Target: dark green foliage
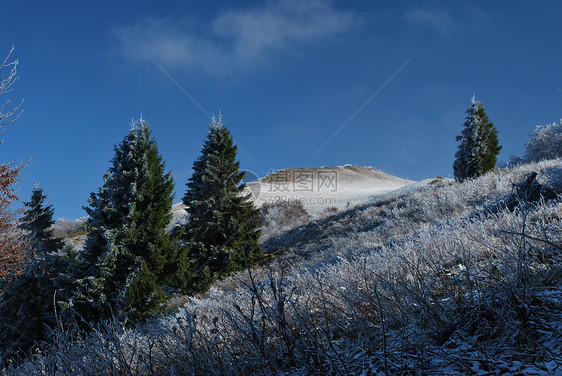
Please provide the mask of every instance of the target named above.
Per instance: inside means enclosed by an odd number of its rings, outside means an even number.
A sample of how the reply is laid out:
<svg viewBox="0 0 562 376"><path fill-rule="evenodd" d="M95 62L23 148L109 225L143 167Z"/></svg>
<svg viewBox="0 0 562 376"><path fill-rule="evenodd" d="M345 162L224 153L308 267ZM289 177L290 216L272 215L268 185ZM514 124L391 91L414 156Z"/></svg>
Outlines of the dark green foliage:
<svg viewBox="0 0 562 376"><path fill-rule="evenodd" d="M66 294L71 283L69 273L70 264L62 257L55 255L48 255L43 259L36 259L32 261L25 273L7 286L0 297L0 357L5 361L15 356L22 357L28 354L33 345L48 338L50 333L50 328L57 326L57 320L55 314L55 298L58 300Z"/></svg>
<svg viewBox="0 0 562 376"><path fill-rule="evenodd" d="M239 163L236 159L237 148L229 131L219 119L219 123L213 122L203 147L201 156L194 162L192 176L187 184L188 189L183 199L190 217L185 229L184 240L189 245L190 277L185 287L190 293L204 290L217 278L245 267L246 259L250 264L260 258L262 251L258 241L260 235L256 228L258 212L249 199L250 195L243 195L245 185L241 183L246 173L239 171Z"/></svg>
<svg viewBox="0 0 562 376"><path fill-rule="evenodd" d="M51 328L56 325L55 306L55 299L63 299L70 291L71 282L72 260L57 254L64 246L62 239L52 237L53 209L51 205L44 206L46 197L42 189L36 186L33 190L30 201L24 204L26 209L21 227L27 232L26 236L29 243L30 253L33 257L25 272L14 281L6 285L4 290L0 297L0 354L4 361L14 357L21 357L28 354L34 344L48 338Z"/></svg>
<svg viewBox="0 0 562 376"><path fill-rule="evenodd" d="M455 139L460 142L456 154L456 158L453 166L455 178L460 181L475 178L485 173L494 169L497 161L497 156L501 149L498 139L498 131L489 120L482 103L477 101L473 96L471 105L467 110L467 115L461 135Z"/></svg>
<svg viewBox="0 0 562 376"><path fill-rule="evenodd" d="M32 260L25 273L7 286L0 297L0 356L4 362L15 356L24 357L29 354L34 345L49 338L51 329L57 325L58 310L55 301L63 300L67 297L72 285L72 261L62 256L52 254L40 259Z"/></svg>
<svg viewBox="0 0 562 376"><path fill-rule="evenodd" d="M173 180L170 173L165 173L165 167L147 123L142 120L135 124L122 142L115 147L115 154L110 168L104 179L104 184L96 193L92 193L89 201L90 207L85 208L89 216L86 226L89 231L84 250L79 281L79 292L72 303L85 318L92 321L114 314L125 315L134 320L141 320L158 311L165 298L164 286L173 281L182 262L173 240L165 230L171 219L171 209L173 197Z"/></svg>
<svg viewBox="0 0 562 376"><path fill-rule="evenodd" d="M500 152L502 148L499 144L498 135L498 131L491 122L487 121L487 115L486 117L486 121L484 124L482 132L483 136L483 151L480 162L480 166L482 174L495 169L497 161L497 156ZM482 108L482 113L484 110Z"/></svg>
<svg viewBox="0 0 562 376"><path fill-rule="evenodd" d="M25 236L29 242L29 248L37 255L44 255L48 253L55 252L63 248L64 244L62 239L53 237L52 232L52 227L54 224L53 216L54 212L52 205L45 205L47 196L43 193L43 187L35 186L32 191L31 197L29 202L24 203L25 210L20 227L27 232Z"/></svg>

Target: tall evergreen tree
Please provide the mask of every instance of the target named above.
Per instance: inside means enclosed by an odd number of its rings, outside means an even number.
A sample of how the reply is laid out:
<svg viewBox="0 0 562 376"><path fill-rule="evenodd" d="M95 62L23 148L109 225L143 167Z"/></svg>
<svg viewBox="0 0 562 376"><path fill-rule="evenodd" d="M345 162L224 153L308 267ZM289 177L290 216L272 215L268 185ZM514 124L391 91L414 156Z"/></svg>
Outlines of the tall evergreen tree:
<svg viewBox="0 0 562 376"><path fill-rule="evenodd" d="M45 205L46 196L41 188L36 185L32 191L31 200L23 205L25 210L21 227L25 230L29 252L32 257L23 274L7 286L0 298L0 352L4 361L16 356L27 355L32 346L45 339L50 335L50 329L56 325L56 308L53 303L55 297L62 298L68 294L71 284L70 280L71 263L57 253L65 246L61 238L52 238L53 215L54 211L52 205Z"/></svg>
<svg viewBox="0 0 562 376"><path fill-rule="evenodd" d="M466 110L467 115L461 135L457 136L456 140L460 141L453 166L455 178L461 181L468 179L475 178L495 168L497 157L501 149L498 139L498 131L490 121L481 102L477 101L473 95L471 106Z"/></svg>
<svg viewBox="0 0 562 376"><path fill-rule="evenodd" d="M32 190L30 201L24 203L25 212L22 218L20 227L27 232L26 237L30 244L30 248L38 255L43 255L61 250L64 245L62 238L54 238L52 232L52 227L55 223L53 219L54 211L52 205L46 203L47 196L44 193L42 188L37 185Z"/></svg>
<svg viewBox="0 0 562 376"><path fill-rule="evenodd" d="M239 170L240 163L236 159L237 148L229 131L220 118L217 123L213 117L207 138L202 148L202 153L194 163L192 176L187 184L188 189L183 199L190 217L186 227L184 238L190 246L188 253L190 262L190 278L186 287L189 292L196 292L206 289L217 278L244 267L246 260L253 263L261 256L262 251L258 241L260 233L257 229L257 211L250 200L250 195L243 195L245 185L241 183L246 173Z"/></svg>
<svg viewBox="0 0 562 376"><path fill-rule="evenodd" d="M115 154L102 186L97 193L92 193L89 200L90 207L84 208L89 215L86 225L89 231L83 255L80 293L74 298L73 305L83 307L78 310L92 320L107 316L112 312L134 319L144 319L158 310L165 297L164 287L172 279L177 268L179 253L166 229L171 219L171 209L173 198L173 180L170 173L165 173L165 167L147 123L142 120L133 124L128 135L114 148Z"/></svg>

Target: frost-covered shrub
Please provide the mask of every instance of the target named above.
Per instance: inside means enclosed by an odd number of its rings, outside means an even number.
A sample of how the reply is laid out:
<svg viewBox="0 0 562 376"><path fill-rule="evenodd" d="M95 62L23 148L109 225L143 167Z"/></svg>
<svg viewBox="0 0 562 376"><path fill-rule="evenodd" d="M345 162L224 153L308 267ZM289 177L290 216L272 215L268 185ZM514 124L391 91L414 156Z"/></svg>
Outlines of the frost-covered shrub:
<svg viewBox="0 0 562 376"><path fill-rule="evenodd" d="M323 218L331 216L336 214L340 211L339 210L338 208L334 206L329 206L331 207L326 207L318 216L317 214L317 218Z"/></svg>
<svg viewBox="0 0 562 376"><path fill-rule="evenodd" d="M278 203L266 203L260 208L259 217L259 224L262 229L262 237L263 239L271 237L298 226L310 220L310 216L300 201L289 201Z"/></svg>
<svg viewBox="0 0 562 376"><path fill-rule="evenodd" d="M52 228L53 232L53 236L61 238L67 238L79 235L83 235L87 233L86 232L84 225L86 218L82 218L75 220L69 220L62 218L56 221Z"/></svg>
<svg viewBox="0 0 562 376"><path fill-rule="evenodd" d="M562 166L554 168L544 172L541 177L541 181L540 182L556 192L562 193Z"/></svg>
<svg viewBox="0 0 562 376"><path fill-rule="evenodd" d="M530 139L525 146L525 151L524 160L528 162L538 161L542 160L560 158L562 157L562 119L559 124L554 123L544 126L540 125L536 127Z"/></svg>

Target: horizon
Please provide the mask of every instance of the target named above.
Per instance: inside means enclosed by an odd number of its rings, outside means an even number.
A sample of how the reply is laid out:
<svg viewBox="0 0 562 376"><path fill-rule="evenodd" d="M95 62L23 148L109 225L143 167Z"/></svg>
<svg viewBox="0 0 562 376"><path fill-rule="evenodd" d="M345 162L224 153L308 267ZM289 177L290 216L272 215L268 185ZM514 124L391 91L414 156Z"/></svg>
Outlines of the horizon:
<svg viewBox="0 0 562 376"><path fill-rule="evenodd" d="M115 146L129 130L131 120L142 116L149 124L168 171L172 171L176 187L174 202L180 202L194 161L199 155L212 114L221 114L237 145L241 168L261 177L281 169L353 165L367 166L404 179L417 181L438 176L451 177L457 141L473 94L482 103L490 120L499 131L499 142L503 147L497 162L507 162L511 156L520 156L535 126L558 122L562 115L562 71L559 67L562 46L560 21L562 3L545 1L504 2L464 4L444 2L385 4L368 2L272 0L204 4L135 2L89 6L72 2L49 4L34 0L2 5L6 19L0 26L4 40L0 53L5 56L14 45L13 59L19 60L19 80L0 103L10 99L14 105L24 99L22 116L2 134L2 163L33 158L33 164L23 172L19 192L20 203L29 201L29 190L38 182L55 208L55 218L82 218L89 194L100 187Z"/></svg>

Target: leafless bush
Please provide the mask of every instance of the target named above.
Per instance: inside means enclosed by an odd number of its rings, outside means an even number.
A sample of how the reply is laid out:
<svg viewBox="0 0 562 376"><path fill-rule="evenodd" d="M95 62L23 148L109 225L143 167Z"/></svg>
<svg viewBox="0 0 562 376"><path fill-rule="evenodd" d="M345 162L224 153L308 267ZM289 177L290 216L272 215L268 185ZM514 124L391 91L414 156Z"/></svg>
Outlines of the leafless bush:
<svg viewBox="0 0 562 376"><path fill-rule="evenodd" d="M259 224L262 228L262 239L266 239L280 234L290 229L297 227L310 220L310 216L300 201L288 201L284 202L271 204L265 203L260 209L259 220Z"/></svg>
<svg viewBox="0 0 562 376"><path fill-rule="evenodd" d="M323 210L318 216L318 218L324 218L337 214L339 211L340 210L336 207L332 206L333 207L328 207Z"/></svg>

